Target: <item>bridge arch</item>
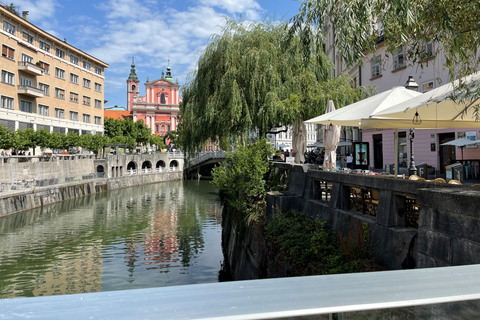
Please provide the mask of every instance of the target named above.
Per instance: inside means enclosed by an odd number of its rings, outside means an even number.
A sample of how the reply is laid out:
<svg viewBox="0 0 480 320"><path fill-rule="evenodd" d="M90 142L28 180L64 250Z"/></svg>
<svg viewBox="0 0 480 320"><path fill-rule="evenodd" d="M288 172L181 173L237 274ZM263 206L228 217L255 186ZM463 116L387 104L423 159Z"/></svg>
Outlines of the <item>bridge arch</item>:
<svg viewBox="0 0 480 320"><path fill-rule="evenodd" d="M151 169L152 167L152 163L149 161L147 160L143 162L142 165L142 169Z"/></svg>
<svg viewBox="0 0 480 320"><path fill-rule="evenodd" d="M157 168L164 168L166 165L164 161L163 160L159 160L158 162L157 160L156 167Z"/></svg>
<svg viewBox="0 0 480 320"><path fill-rule="evenodd" d="M172 160L169 165L169 167L173 168L172 167L176 168L180 165L179 164L177 160Z"/></svg>
<svg viewBox="0 0 480 320"><path fill-rule="evenodd" d="M127 165L127 170L135 170L137 169L137 165L135 161L130 161Z"/></svg>

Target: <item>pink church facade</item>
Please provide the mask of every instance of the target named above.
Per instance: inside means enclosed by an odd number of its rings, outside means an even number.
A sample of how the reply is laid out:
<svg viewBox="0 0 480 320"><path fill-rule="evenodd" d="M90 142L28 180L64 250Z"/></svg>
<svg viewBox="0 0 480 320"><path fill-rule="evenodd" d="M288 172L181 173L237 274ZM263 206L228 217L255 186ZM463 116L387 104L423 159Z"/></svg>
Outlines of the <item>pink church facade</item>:
<svg viewBox="0 0 480 320"><path fill-rule="evenodd" d="M179 95L180 87L178 81L174 81L171 74L170 66L167 67L166 76L162 70L162 78L153 81L149 81L148 76L145 85L145 95L140 96L139 87L140 82L136 74L134 62L132 61L131 71L127 83L127 109L131 114L134 122L141 119L151 130L152 134L164 136L169 131L177 130L178 122L178 116L180 111L179 106L181 99Z"/></svg>

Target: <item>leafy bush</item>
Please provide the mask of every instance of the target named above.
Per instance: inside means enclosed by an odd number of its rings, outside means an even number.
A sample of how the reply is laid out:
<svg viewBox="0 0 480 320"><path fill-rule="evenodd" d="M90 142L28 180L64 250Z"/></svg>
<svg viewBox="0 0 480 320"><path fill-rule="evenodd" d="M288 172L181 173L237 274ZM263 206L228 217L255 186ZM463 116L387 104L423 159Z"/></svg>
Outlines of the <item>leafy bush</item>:
<svg viewBox="0 0 480 320"><path fill-rule="evenodd" d="M284 265L289 265L286 276L300 276L345 273L381 270L380 266L368 255L366 250L359 250L360 255L355 254L347 256L341 245L333 235L333 232L325 229L326 221L310 220L305 214L295 211L290 211L274 217L265 227L267 241L269 248L269 269L275 270ZM345 247L358 247L354 244L345 245L345 241L352 241L353 237L341 240ZM365 236L362 231L361 240Z"/></svg>
<svg viewBox="0 0 480 320"><path fill-rule="evenodd" d="M213 178L213 183L221 192L224 195L227 203L246 216L248 222L259 221L265 217L266 199L266 176L272 165L268 161L268 157L273 153L273 149L266 139L261 139L253 142L248 142L243 145L239 145L232 153L227 153L226 158L218 167L214 168L212 172Z"/></svg>

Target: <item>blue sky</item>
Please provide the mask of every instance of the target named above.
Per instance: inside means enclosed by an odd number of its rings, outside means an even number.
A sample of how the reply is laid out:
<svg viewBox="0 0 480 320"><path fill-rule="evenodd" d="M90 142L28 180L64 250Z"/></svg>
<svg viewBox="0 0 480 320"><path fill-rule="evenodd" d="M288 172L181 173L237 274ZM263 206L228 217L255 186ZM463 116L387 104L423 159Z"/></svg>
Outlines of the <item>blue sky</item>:
<svg viewBox="0 0 480 320"><path fill-rule="evenodd" d="M296 0L95 0L11 0L3 2L11 2L20 7L20 11L29 11L29 21L60 39L66 38L68 43L96 57L110 65L105 74L105 98L108 102L105 107L126 106L126 80L130 72L131 58L135 57L136 70L142 85L139 93L144 94L144 83L148 77L153 80L161 77L161 71L166 69L169 59L173 77L178 79L180 85L184 84L187 74L193 70L200 53L208 42L211 34L219 33L225 16L234 17L241 15L248 21L259 21L268 15L287 20L297 13L300 3Z"/></svg>

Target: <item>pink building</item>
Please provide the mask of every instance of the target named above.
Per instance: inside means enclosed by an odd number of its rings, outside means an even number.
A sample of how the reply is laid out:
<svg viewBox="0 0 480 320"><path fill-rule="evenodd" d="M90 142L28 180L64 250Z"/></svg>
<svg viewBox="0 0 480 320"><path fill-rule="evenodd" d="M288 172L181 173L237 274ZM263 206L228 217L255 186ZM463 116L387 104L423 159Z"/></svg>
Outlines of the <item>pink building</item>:
<svg viewBox="0 0 480 320"><path fill-rule="evenodd" d="M436 44L430 42L422 45L428 58L420 63L413 65L404 59L405 49L400 47L392 53L387 51L379 42L379 48L374 56L370 55L364 58L363 66L359 70L359 76L362 86L375 86L378 92L383 92L395 86L403 86L411 75L419 86L418 91L423 92L429 91L450 81L448 70L444 67L445 59L442 48L435 48ZM416 129L414 135L414 151L415 165L423 162L433 167L441 174L445 174L445 166L457 161L466 163L470 161L478 169L480 158L480 149L475 145L463 148L463 159L461 148L449 146L440 146L441 144L458 138L467 136L472 139L480 139L479 131L480 127L480 122L478 127L474 128L442 129ZM372 169L383 169L386 164L394 164L394 130L370 130L362 130L362 141L370 143L370 163ZM409 138L410 128L399 130L399 169L410 167L410 142Z"/></svg>
<svg viewBox="0 0 480 320"><path fill-rule="evenodd" d="M179 93L180 85L172 78L170 66L167 67L166 76L163 71L161 78L153 81L149 81L148 76L145 85L145 95L140 96L139 89L139 80L136 74L134 62L132 58L131 72L127 80L127 111L131 112L134 121L141 120L152 130L152 134L164 135L171 130L177 130L180 98Z"/></svg>

